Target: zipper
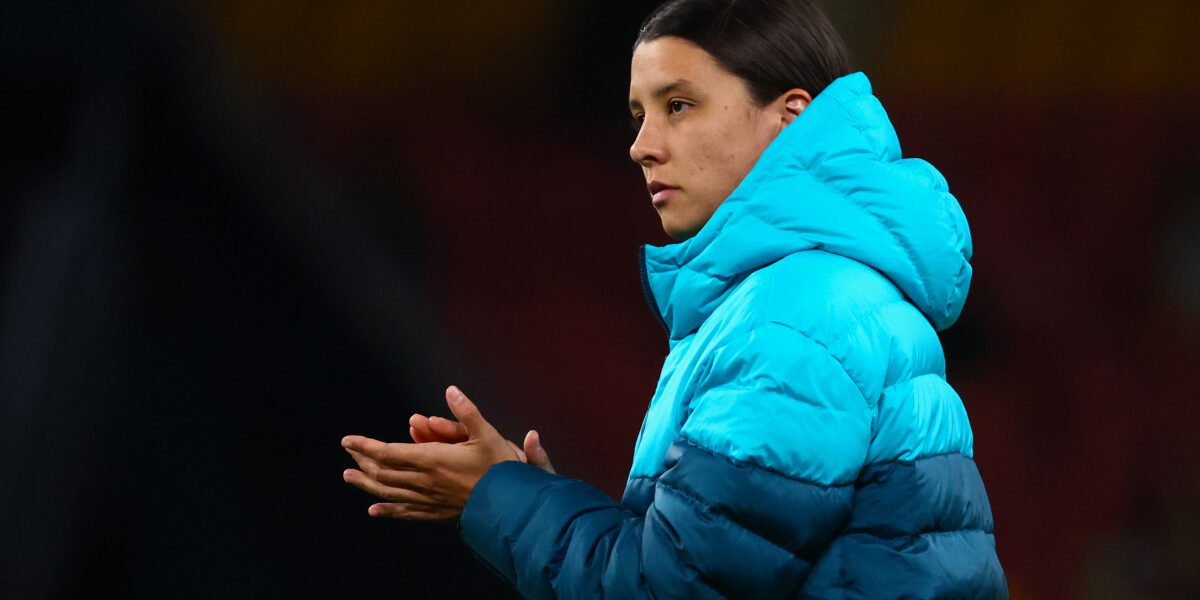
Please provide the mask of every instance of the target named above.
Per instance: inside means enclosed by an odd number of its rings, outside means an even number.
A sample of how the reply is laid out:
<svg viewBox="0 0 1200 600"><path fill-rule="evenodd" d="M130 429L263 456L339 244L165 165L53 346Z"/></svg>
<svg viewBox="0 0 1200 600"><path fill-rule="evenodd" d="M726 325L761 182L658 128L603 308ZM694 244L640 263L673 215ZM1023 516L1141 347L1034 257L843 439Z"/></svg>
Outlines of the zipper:
<svg viewBox="0 0 1200 600"><path fill-rule="evenodd" d="M639 245L638 255L640 280L644 297L653 316L666 333L670 336L670 330L662 316L659 310L649 283L648 272L646 266L646 244Z"/></svg>

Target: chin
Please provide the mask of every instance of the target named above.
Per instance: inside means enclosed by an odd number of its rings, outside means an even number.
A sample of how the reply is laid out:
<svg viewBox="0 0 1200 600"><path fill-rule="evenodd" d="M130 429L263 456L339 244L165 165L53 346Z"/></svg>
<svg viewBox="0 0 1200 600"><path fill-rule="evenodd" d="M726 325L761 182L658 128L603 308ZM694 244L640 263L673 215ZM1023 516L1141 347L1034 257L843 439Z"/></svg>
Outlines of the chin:
<svg viewBox="0 0 1200 600"><path fill-rule="evenodd" d="M684 204L669 204L658 209L659 214L664 232L675 241L682 242L695 236L704 226L711 217L716 208L714 205L711 209Z"/></svg>
<svg viewBox="0 0 1200 600"><path fill-rule="evenodd" d="M664 220L663 225L663 230L669 237L678 242L683 241L692 237L697 233L699 228L683 227L673 223L670 223Z"/></svg>

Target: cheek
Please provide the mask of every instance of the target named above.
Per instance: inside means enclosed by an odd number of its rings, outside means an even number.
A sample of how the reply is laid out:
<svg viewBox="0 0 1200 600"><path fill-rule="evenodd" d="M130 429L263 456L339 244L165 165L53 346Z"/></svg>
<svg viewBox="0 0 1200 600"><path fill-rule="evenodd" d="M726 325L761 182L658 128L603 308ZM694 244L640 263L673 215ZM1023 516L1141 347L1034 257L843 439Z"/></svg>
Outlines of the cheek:
<svg viewBox="0 0 1200 600"><path fill-rule="evenodd" d="M737 186L752 167L761 153L761 148L757 140L746 131L723 130L703 147L701 177L712 192L720 196L718 201L722 200Z"/></svg>
<svg viewBox="0 0 1200 600"><path fill-rule="evenodd" d="M749 149L747 144L752 125L738 116L732 107L726 106L722 110L718 124L707 137L705 146L706 150L705 159L710 168L724 177L729 177L731 173L737 172L746 160Z"/></svg>
<svg viewBox="0 0 1200 600"><path fill-rule="evenodd" d="M718 116L709 127L693 131L688 144L682 145L679 149L687 148L688 152L675 154L684 177L692 194L692 201L700 208L711 210L726 198L750 170L766 145L758 124L746 115L735 114L733 107Z"/></svg>
<svg viewBox="0 0 1200 600"><path fill-rule="evenodd" d="M717 185L721 180L729 178L745 161L746 149L742 143L726 129L715 129L696 141L691 171L708 185Z"/></svg>
<svg viewBox="0 0 1200 600"><path fill-rule="evenodd" d="M774 139L776 133L766 127L759 119L747 119L736 132L730 132L729 139L734 141L729 144L730 151L726 161L731 176L734 180L733 185L736 186L754 166L762 154Z"/></svg>

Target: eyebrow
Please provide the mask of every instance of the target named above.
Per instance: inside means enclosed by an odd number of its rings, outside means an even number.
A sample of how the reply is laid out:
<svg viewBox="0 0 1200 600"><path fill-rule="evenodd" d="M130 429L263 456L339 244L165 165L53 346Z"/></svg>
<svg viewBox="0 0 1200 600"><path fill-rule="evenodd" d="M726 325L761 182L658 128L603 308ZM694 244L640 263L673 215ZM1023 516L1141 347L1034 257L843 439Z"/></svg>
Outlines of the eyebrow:
<svg viewBox="0 0 1200 600"><path fill-rule="evenodd" d="M677 90L682 89L695 92L693 88L694 83L686 79L677 79L658 88L652 92L651 97L655 99L661 98ZM635 99L629 99L629 105L630 109L634 109L641 108L641 103Z"/></svg>

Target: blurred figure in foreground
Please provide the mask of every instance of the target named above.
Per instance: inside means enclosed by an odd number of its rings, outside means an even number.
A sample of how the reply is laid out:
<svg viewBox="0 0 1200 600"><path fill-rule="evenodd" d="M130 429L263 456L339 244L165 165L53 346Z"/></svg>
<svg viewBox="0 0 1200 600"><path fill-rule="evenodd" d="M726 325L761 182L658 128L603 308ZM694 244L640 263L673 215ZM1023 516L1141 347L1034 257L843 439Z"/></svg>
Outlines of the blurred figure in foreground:
<svg viewBox="0 0 1200 600"><path fill-rule="evenodd" d="M344 430L371 424L403 432L406 414L428 408L416 398L437 398L425 379L443 364L410 275L412 259L387 252L336 195L242 112L230 85L211 70L192 34L170 15L136 8L134 3L22 2L0 8L6 90L4 156L0 325L0 597L63 598L97 595L138 598L284 597L396 597L375 584L382 572L407 580L417 597L435 593L432 571L481 598L507 595L460 547L453 531L429 528L381 529L353 510L358 499L333 476L340 459L326 449Z"/></svg>

